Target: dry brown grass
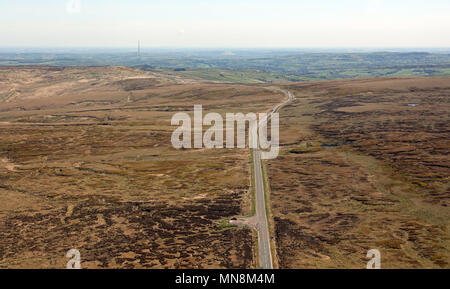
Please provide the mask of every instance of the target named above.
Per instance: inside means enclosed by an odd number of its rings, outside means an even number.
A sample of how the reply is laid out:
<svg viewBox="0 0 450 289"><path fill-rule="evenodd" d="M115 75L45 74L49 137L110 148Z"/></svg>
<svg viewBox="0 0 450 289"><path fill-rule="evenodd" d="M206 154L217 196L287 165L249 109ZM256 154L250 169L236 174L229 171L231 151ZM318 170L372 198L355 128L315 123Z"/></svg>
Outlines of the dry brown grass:
<svg viewBox="0 0 450 289"><path fill-rule="evenodd" d="M367 262L365 255L369 249L379 249L382 254L382 267L387 268L449 268L449 188L448 184L449 168L449 140L450 78L415 78L411 79L369 79L284 85L296 93L297 99L294 104L284 109L281 115L283 151L278 159L268 162L279 262L282 268L364 268ZM407 104L421 104L415 108Z"/></svg>
<svg viewBox="0 0 450 289"><path fill-rule="evenodd" d="M248 229L223 226L230 217L250 215L251 208L249 150L174 150L170 143L172 114L179 111L192 112L193 104L202 104L206 112L263 112L286 97L259 85L204 83L120 67L63 68L49 67L2 67L0 74L0 268L65 268L65 253L72 248L80 249L84 268L255 268L255 234ZM448 78L400 78L318 82L279 85L294 92L298 100L281 111L281 131L282 151L279 158L266 164L271 188L270 197L280 268L365 268L365 255L370 248L382 251L382 265L386 268L449 268L448 201L449 96L450 82ZM421 104L410 108L411 103Z"/></svg>
<svg viewBox="0 0 450 289"><path fill-rule="evenodd" d="M223 228L223 221L238 215L247 215L251 211L248 150L173 150L170 140L173 129L170 125L171 116L178 111L192 111L194 104L202 104L206 112L245 111L264 111L284 97L259 87L250 86L192 82L119 67L65 68L24 67L0 69L3 92L15 90L15 94L0 103L0 231L2 235L0 243L0 268L65 268L65 253L72 248L80 249L84 268L251 268L255 266L254 235L248 228Z"/></svg>

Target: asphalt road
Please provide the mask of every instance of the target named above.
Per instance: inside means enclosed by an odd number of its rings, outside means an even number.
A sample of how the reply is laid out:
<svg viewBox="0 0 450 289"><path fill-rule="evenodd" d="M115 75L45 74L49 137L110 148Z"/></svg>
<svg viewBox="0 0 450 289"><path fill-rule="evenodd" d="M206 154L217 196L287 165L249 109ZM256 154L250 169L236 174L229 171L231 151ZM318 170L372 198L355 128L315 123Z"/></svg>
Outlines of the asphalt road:
<svg viewBox="0 0 450 289"><path fill-rule="evenodd" d="M261 151L258 149L253 150L255 184L256 206L256 229L258 233L259 262L261 269L273 269L272 254L270 244L270 236L267 215L265 196L265 192L263 176L261 164ZM289 99L279 104L272 109L271 113L276 113L285 105L294 99L293 95L289 92L285 92ZM263 120L259 124L260 127L264 123L268 123Z"/></svg>

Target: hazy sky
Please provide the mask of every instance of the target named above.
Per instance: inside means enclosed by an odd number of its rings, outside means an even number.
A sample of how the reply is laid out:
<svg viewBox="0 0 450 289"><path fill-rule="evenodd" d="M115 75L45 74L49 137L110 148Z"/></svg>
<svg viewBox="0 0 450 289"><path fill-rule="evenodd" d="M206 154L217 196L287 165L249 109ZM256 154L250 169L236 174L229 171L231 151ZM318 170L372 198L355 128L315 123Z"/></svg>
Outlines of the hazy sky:
<svg viewBox="0 0 450 289"><path fill-rule="evenodd" d="M268 0L89 0L79 0L82 8L77 12L76 2L69 10L67 4L78 0L0 0L0 46L110 47L114 46L127 47L135 46L139 38L145 47L367 47L450 47L450 0Z"/></svg>

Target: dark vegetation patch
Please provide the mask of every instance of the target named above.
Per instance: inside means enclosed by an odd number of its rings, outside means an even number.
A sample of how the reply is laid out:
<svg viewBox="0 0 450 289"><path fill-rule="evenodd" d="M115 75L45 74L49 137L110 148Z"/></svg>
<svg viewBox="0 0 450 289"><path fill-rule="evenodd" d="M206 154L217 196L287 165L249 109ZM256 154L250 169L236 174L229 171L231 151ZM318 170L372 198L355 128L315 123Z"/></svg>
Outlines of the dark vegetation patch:
<svg viewBox="0 0 450 289"><path fill-rule="evenodd" d="M20 257L23 252L29 251L36 255L64 259L65 253L72 248L78 248L82 253L83 262L105 268L208 268L212 267L229 268L250 268L252 264L253 249L252 234L249 230L243 228L227 230L220 230L217 221L240 213L240 201L226 196L216 198L216 199L175 206L171 206L164 203L100 202L95 198L81 203L74 207L68 216L66 210L54 210L50 212L35 212L28 214L20 214L8 217L1 226L2 236L0 251L0 258L13 260ZM123 258L131 253L134 258Z"/></svg>

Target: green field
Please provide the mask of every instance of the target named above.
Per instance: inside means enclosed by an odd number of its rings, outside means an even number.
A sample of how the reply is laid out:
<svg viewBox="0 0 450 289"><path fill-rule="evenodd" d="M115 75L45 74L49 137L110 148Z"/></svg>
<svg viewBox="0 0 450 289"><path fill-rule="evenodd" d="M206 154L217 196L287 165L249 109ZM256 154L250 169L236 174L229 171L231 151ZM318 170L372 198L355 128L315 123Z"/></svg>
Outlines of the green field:
<svg viewBox="0 0 450 289"><path fill-rule="evenodd" d="M408 52L318 53L279 50L279 51L245 50L229 53L221 51L181 51L172 51L144 53L139 57L134 53L117 52L101 53L97 52L85 53L0 53L0 65L44 65L67 66L107 66L112 65L127 66L147 70L154 70L170 74L206 80L239 83L261 83L272 82L324 80L370 77L437 76L450 76L450 53Z"/></svg>

